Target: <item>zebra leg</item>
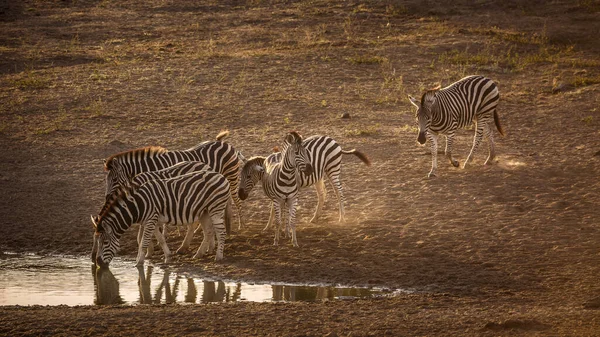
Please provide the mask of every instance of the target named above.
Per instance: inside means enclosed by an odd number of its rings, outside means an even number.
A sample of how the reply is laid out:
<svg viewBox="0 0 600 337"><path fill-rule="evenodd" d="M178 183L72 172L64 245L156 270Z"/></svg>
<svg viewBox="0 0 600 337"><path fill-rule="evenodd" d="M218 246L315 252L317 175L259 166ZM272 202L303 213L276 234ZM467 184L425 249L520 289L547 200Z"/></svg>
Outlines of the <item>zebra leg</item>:
<svg viewBox="0 0 600 337"><path fill-rule="evenodd" d="M291 230L291 236L292 244L294 247L298 247L298 245L296 235L295 215L297 206L297 199L295 196L293 199L288 201L288 211L289 211L288 215L289 227Z"/></svg>
<svg viewBox="0 0 600 337"><path fill-rule="evenodd" d="M194 256L194 258L198 258L203 256L211 250L210 247L211 236L212 238L214 247L214 234L212 228L212 223L207 213L203 213L200 218L200 223L203 230L203 239L201 244L197 252Z"/></svg>
<svg viewBox="0 0 600 337"><path fill-rule="evenodd" d="M165 239L164 232L164 228L166 227L166 223L163 227L163 232L161 232L159 227L157 226L155 229L154 233L156 237L158 242L161 246L163 250L164 256L164 260L165 264L170 262L171 254L170 249L169 249ZM148 257L148 255L145 256Z"/></svg>
<svg viewBox="0 0 600 337"><path fill-rule="evenodd" d="M215 259L215 261L219 261L223 260L224 256L224 244L226 237L226 233L225 228L223 222L223 212L218 213L211 215L210 220L211 218L212 227L215 233L210 236L216 236L217 240L217 249Z"/></svg>
<svg viewBox="0 0 600 337"><path fill-rule="evenodd" d="M475 131L474 140L471 151L470 152L467 158L464 163L463 168L466 168L467 164L471 162L473 160L473 156L480 144L483 137L484 131L486 127L487 122L486 124L484 121L476 121L475 124L476 124Z"/></svg>
<svg viewBox="0 0 600 337"><path fill-rule="evenodd" d="M484 164L485 165L491 165L496 156L495 153L495 146L493 136L493 132L492 128L491 123L488 123L485 131L486 131L485 135L487 136L489 144L489 155Z"/></svg>
<svg viewBox="0 0 600 337"><path fill-rule="evenodd" d="M455 133L453 132L455 131L450 131L446 136L446 145L445 154L446 156L454 167L459 167L459 162L452 157L452 147Z"/></svg>
<svg viewBox="0 0 600 337"><path fill-rule="evenodd" d="M187 252L190 246L191 242L192 241L195 229L196 229L195 224L188 224L187 229L186 235L182 243L178 249L177 248L176 254L183 254Z"/></svg>
<svg viewBox="0 0 600 337"><path fill-rule="evenodd" d="M274 204L273 205L275 210L275 230L274 245L277 246L279 241L280 231L282 219L281 218L281 210L285 204L285 202L277 201L272 203Z"/></svg>
<svg viewBox="0 0 600 337"><path fill-rule="evenodd" d="M234 204L235 204L239 220L238 226L238 230L240 230L245 226L245 222L243 218L242 213L241 200L239 199L238 192L238 180L234 181L236 182L229 181L230 183L230 194Z"/></svg>
<svg viewBox="0 0 600 337"><path fill-rule="evenodd" d="M271 202L270 214L269 219L267 224L263 229L263 231L267 230L269 227L273 225L274 217L275 217L275 213L274 202Z"/></svg>
<svg viewBox="0 0 600 337"><path fill-rule="evenodd" d="M143 234L138 249L138 255L136 261L136 266L143 266L144 262L145 252L152 238L155 228L156 228L157 216L152 217L154 218L147 220L145 224L142 224L143 230Z"/></svg>
<svg viewBox="0 0 600 337"><path fill-rule="evenodd" d="M318 199L317 208L313 217L310 221L312 223L316 222L316 221L320 215L324 203L325 195L324 197L324 192L325 188L324 179L320 179L315 185L316 190Z"/></svg>
<svg viewBox="0 0 600 337"><path fill-rule="evenodd" d="M333 187L334 192L337 198L339 205L339 220L340 224L345 222L345 208L344 210L345 197L344 197L342 184L339 175L339 170L337 173L329 175L329 179L331 184Z"/></svg>
<svg viewBox="0 0 600 337"><path fill-rule="evenodd" d="M438 176L437 175L437 154L438 146L437 139L438 141L438 136L433 134L430 132L427 133L427 138L428 138L431 144L432 162L432 166L431 170L428 175L429 178Z"/></svg>

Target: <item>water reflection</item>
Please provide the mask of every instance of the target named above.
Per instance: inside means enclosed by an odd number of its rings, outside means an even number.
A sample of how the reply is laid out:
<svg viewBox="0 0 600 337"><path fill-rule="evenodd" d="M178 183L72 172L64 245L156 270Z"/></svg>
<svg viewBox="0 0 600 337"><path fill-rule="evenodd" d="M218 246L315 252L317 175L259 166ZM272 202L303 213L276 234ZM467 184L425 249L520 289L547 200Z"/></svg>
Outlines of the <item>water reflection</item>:
<svg viewBox="0 0 600 337"><path fill-rule="evenodd" d="M139 298L136 304L206 303L232 302L243 301L256 301L260 302L271 301L318 301L340 299L349 299L369 297L381 292L365 288L348 288L290 285L251 284L238 282L225 282L220 280L214 281L179 275L168 269L157 269L152 266L138 267L138 276ZM124 302L119 295L119 283L108 269L102 273L100 268L96 277L97 291L96 304L119 304ZM153 286L153 277L155 282Z"/></svg>
<svg viewBox="0 0 600 337"><path fill-rule="evenodd" d="M92 265L92 271L96 296L94 304L99 305L106 305L123 304L124 302L120 295L119 288L119 283L110 270L106 269L97 269L95 265Z"/></svg>
<svg viewBox="0 0 600 337"><path fill-rule="evenodd" d="M20 256L12 255L0 260L0 305L91 305L119 305L190 303L213 303L247 301L259 302L282 301L315 301L364 297L369 297L383 292L371 289L272 284L258 284L220 280L212 280L203 275L185 273L149 265L136 269L131 267L131 263L117 259L111 263L111 269L99 269L92 265L90 274L90 264L88 259L83 257L29 256Z"/></svg>

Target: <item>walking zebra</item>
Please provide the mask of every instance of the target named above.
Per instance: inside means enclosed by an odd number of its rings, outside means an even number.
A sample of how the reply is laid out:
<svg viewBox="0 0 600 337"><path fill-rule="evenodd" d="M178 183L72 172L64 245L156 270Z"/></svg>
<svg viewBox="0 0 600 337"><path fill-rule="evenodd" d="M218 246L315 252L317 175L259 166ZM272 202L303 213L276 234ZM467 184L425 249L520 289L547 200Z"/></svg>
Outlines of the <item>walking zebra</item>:
<svg viewBox="0 0 600 337"><path fill-rule="evenodd" d="M475 122L475 132L474 141L470 152L464 163L463 168L471 161L483 137L487 137L489 141L489 155L485 163L490 165L495 157L493 134L491 123L492 117L500 134L504 135L496 109L499 98L497 86L493 81L483 76L476 75L466 77L442 89L438 88L424 92L420 102L413 97L409 95L410 102L418 108L416 115L419 127L418 142L424 145L427 139L431 141L432 163L432 168L428 176L431 177L436 176L437 164L437 141L439 133L446 136L446 146L445 155L454 167L459 167L459 162L452 158L452 144L456 129L465 127Z"/></svg>
<svg viewBox="0 0 600 337"><path fill-rule="evenodd" d="M101 267L107 267L118 250L120 236L134 223L139 223L144 229L139 245L136 266L142 266L144 261L144 254L158 223L178 225L186 225L201 222L204 228L208 229L212 226L217 236L217 246L216 261L222 260L223 256L225 234L224 221L224 214L229 195L230 187L226 178L217 172L205 170L167 179L151 180L136 188L119 187L106 202L100 214L92 219L95 229L97 243L96 263ZM193 258L198 258L208 251L208 243L205 239ZM163 249L168 252L167 244L162 240ZM165 261L168 261L168 256L165 252Z"/></svg>
<svg viewBox="0 0 600 337"><path fill-rule="evenodd" d="M237 195L238 177L239 169L245 158L229 144L222 141L230 132L220 132L215 141L205 141L187 150L169 151L161 147L149 147L123 152L112 156L105 160L105 169L108 173L106 177L106 196L107 200L118 185L126 185L137 174L148 171L154 171L166 168L183 161L200 161L210 166L212 170L220 173L228 179L231 187L230 195L237 209L239 220L239 229L244 225L241 210L241 203Z"/></svg>
<svg viewBox="0 0 600 337"><path fill-rule="evenodd" d="M345 222L345 212L344 207L345 199L340 177L342 165L342 155L347 155L352 154L356 156L367 165L370 166L370 162L367 156L361 152L355 149L349 150L343 150L341 146L332 138L327 136L314 135L303 140L302 145L307 150L310 163L312 164L313 170L312 174L308 175L303 172L299 172L298 177L298 183L300 187L308 187L314 185L317 193L318 201L316 210L310 222L315 222L320 215L326 196L325 180L328 179L332 186L337 198L339 205L339 222ZM281 151L268 156L265 160L267 163L272 164L281 161ZM272 225L274 208L272 204L270 217L265 229ZM254 179L257 179L257 175L253 175ZM264 166L264 163L257 163Z"/></svg>
<svg viewBox="0 0 600 337"><path fill-rule="evenodd" d="M309 159L308 152L302 145L302 137L296 132L290 132L286 137L283 147L281 161L274 163L264 163L264 157L257 157L249 159L244 165L242 169L239 191L239 196L241 200L245 200L256 182L261 179L263 189L266 195L273 201L276 218L275 234L274 245L278 245L279 237L279 233L282 221L281 213L283 208L287 205L288 209L288 221L289 225L285 227L291 229L293 246L298 247L296 236L295 225L295 215L297 204L297 197L299 186L297 179L298 170L308 175L312 174L313 169ZM265 165L259 165L262 161Z"/></svg>

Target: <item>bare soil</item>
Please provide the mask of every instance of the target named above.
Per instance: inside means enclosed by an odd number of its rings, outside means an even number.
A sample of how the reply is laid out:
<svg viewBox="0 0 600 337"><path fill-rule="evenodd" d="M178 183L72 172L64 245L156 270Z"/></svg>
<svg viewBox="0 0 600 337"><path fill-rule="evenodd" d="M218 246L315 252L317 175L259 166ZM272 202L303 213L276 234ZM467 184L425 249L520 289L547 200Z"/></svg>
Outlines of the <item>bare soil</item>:
<svg viewBox="0 0 600 337"><path fill-rule="evenodd" d="M317 224L308 223L317 201L313 189L301 192L297 249L288 244L272 247L273 233L261 231L268 218L268 201L258 190L243 204L248 225L227 238L224 263L178 255L173 265L237 279L289 282L320 282L400 288L416 291L387 299L302 303L111 307L0 307L0 335L285 335L555 335L594 336L600 332L600 57L600 6L597 1L477 1L188 1L149 0L97 1L28 1L0 1L0 189L0 251L85 255L91 250L92 227L88 217L101 209L104 191L103 159L117 152L154 144L179 150L213 138L223 129L232 131L228 141L247 157L267 154L282 141L286 131L296 130L304 135L327 134L347 149L356 148L367 154L374 164L369 168L353 157L344 157L343 178L346 195L346 223L339 224L335 196L330 188L323 216ZM498 157L494 165L483 167L487 152L484 145L468 169L455 169L441 155L437 179L426 179L432 160L427 147L417 146L414 112L405 95L419 96L423 89L448 84L468 74L483 74L497 81L502 96L498 112L507 137L496 136ZM469 152L473 130L461 131L454 152L461 162ZM135 257L135 227L123 237L121 256ZM173 249L182 239L173 231L167 239Z"/></svg>

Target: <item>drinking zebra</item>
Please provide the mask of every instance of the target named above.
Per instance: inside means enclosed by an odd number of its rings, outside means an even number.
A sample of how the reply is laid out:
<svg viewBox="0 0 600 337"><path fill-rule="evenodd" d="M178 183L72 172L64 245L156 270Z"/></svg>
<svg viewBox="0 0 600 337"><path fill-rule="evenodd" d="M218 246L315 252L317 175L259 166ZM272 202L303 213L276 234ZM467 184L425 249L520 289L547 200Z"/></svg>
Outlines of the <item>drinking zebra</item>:
<svg viewBox="0 0 600 337"><path fill-rule="evenodd" d="M212 171L209 166L201 162L190 162L184 161L164 169L156 171L149 171L138 174L130 181L126 182L126 187L130 188L134 187L136 188L148 181L158 179L166 179L194 172L199 172L208 170ZM188 249L194 234L195 224L189 224L184 241L177 251L179 253L185 251ZM166 242L163 233L165 233L166 225L164 225L162 233L157 226L155 234L159 243ZM154 247L152 240L149 243L145 257L148 258L153 255ZM97 249L97 240L93 240L92 256L92 260L95 261L95 253ZM144 228L140 225L137 238L138 244L140 243L143 233ZM166 243L162 248L166 256L170 255L170 251L165 250ZM228 216L228 212L226 212L226 216L225 223L229 222ZM212 246L214 249L214 240L211 240ZM204 231L205 240L208 233ZM105 203L106 208L109 204L110 203Z"/></svg>
<svg viewBox="0 0 600 337"><path fill-rule="evenodd" d="M317 193L318 201L316 210L310 222L315 222L320 215L326 196L325 180L328 179L332 186L337 198L339 205L339 222L345 222L345 211L344 207L345 199L340 177L342 165L342 155L347 155L352 154L356 156L367 165L370 166L370 161L366 155L356 149L348 150L343 150L341 146L332 138L327 136L314 135L303 140L302 145L307 150L309 159L313 167L313 171L309 176L303 172L299 172L298 177L298 183L300 187L308 187L314 185ZM264 159L267 163L272 164L281 161L281 152L271 154ZM269 220L265 228L266 230L272 223L274 210L272 205ZM264 166L264 163L257 159L257 164ZM258 179L258 175L251 175L254 179Z"/></svg>
<svg viewBox="0 0 600 337"><path fill-rule="evenodd" d="M96 263L101 267L107 267L118 250L120 236L134 223L138 223L144 228L142 237L139 244L136 262L137 267L143 265L145 252L158 223L177 225L187 225L200 222L206 230L211 227L217 234L217 246L216 261L222 260L225 239L224 216L225 209L229 196L230 187L227 178L216 172L207 170L187 174L167 179L151 180L136 188L120 187L110 196L100 214L92 219L98 244L96 256ZM208 251L209 242L204 240L194 257L198 258ZM168 249L163 239L161 243L165 252L165 261L168 262Z"/></svg>
<svg viewBox="0 0 600 337"><path fill-rule="evenodd" d="M245 158L229 144L222 141L230 132L220 132L215 141L205 141L187 150L169 151L161 147L146 147L117 154L112 156L105 160L105 169L108 173L106 177L106 195L107 199L119 185L125 185L136 175L143 172L161 170L183 161L200 161L210 166L212 170L220 173L228 179L231 187L230 195L237 209L239 220L238 228L242 228L244 222L241 211L241 202L237 196L238 176L239 169Z"/></svg>
<svg viewBox="0 0 600 337"><path fill-rule="evenodd" d="M492 118L501 135L504 135L496 109L499 99L499 94L496 83L485 77L476 75L466 77L442 89L438 88L426 91L422 96L420 101L409 95L409 99L417 108L416 116L419 128L418 140L419 144L425 144L427 139L431 142L432 162L432 168L428 176L431 177L436 176L437 164L437 142L439 134L446 136L446 146L445 155L454 167L459 167L459 162L452 158L452 144L456 130L475 123L475 132L474 141L470 152L464 163L463 167L472 160L473 156L485 135L489 141L489 155L485 163L490 165L495 157L493 134L491 123Z"/></svg>
<svg viewBox="0 0 600 337"><path fill-rule="evenodd" d="M264 157L254 158L249 159L244 165L242 169L239 190L239 196L241 200L245 200L256 182L260 179L265 194L273 201L275 214L275 234L274 245L278 245L281 223L282 223L281 214L283 208L287 205L288 209L288 224L287 228L291 229L292 239L293 246L298 247L296 236L295 223L295 215L297 204L297 197L299 186L296 178L299 170L308 175L312 174L313 169L309 159L308 152L302 145L302 137L296 132L291 132L286 136L282 151L281 162L269 163L264 162ZM262 161L264 165L258 165Z"/></svg>

